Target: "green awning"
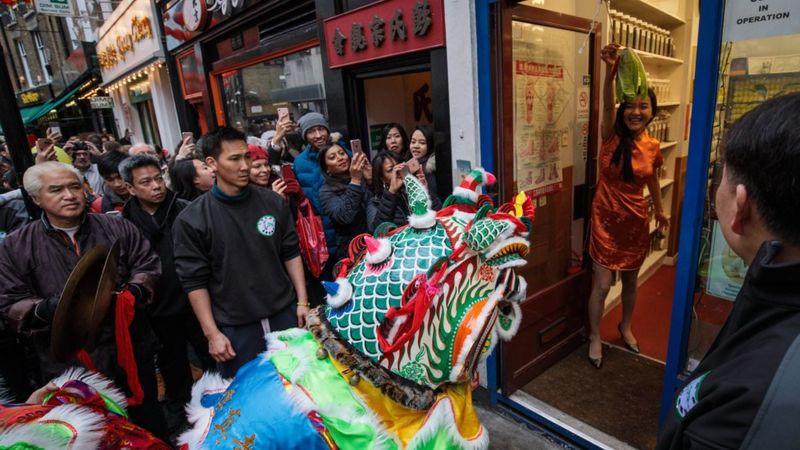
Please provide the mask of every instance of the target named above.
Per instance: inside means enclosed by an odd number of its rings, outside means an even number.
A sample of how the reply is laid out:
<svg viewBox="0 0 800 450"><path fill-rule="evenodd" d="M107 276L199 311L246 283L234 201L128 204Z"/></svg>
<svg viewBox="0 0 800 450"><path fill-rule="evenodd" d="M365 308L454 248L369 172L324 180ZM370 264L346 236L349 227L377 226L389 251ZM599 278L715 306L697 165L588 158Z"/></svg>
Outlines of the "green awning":
<svg viewBox="0 0 800 450"><path fill-rule="evenodd" d="M20 112L22 119L23 123L27 124L29 121L29 117L30 117L38 111L43 105L42 103L42 105L38 105L29 107L20 108Z"/></svg>
<svg viewBox="0 0 800 450"><path fill-rule="evenodd" d="M77 93L81 86L80 84L68 91L65 91L56 98L50 100L41 106L32 108L35 111L31 111L27 116L23 114L23 122L27 125L32 123L52 110L57 109L66 103Z"/></svg>

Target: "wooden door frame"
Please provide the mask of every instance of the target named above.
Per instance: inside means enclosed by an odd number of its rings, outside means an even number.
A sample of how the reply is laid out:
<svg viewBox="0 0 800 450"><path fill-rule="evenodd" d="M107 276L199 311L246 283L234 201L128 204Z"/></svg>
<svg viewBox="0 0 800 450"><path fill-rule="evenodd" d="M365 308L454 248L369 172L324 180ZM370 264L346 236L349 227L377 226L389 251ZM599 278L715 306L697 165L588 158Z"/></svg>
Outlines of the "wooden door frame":
<svg viewBox="0 0 800 450"><path fill-rule="evenodd" d="M512 26L513 20L591 35L586 49L590 58L591 94L586 169L586 188L580 194L586 209L583 231L583 238L587 236L589 224L589 212L597 177L597 161L599 136L600 70L599 52L601 48L602 26L592 20L528 6L498 3L501 10L495 14L495 35L493 45L495 60L492 74L496 91L495 120L495 159L498 163L494 168L500 179L498 194L501 202L507 201L515 195L513 136L514 95L513 84ZM584 248L583 263L580 271L538 292L528 293L527 298L549 296L565 291L568 283L591 284L591 262ZM519 377L535 377L540 372L528 365L511 374L507 373L508 343L500 346L500 384L504 393L509 394L520 387L515 375L525 373ZM556 363L560 353L577 347L582 343L587 320L584 315L583 325L559 344L535 360ZM585 295L588 301L588 289Z"/></svg>

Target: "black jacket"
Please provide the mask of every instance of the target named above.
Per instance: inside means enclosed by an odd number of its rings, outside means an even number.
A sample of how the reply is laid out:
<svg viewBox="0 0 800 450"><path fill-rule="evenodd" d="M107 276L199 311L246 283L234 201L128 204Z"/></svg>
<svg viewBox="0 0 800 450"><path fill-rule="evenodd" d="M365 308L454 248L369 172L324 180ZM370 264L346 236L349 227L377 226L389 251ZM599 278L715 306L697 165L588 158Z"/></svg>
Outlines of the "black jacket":
<svg viewBox="0 0 800 450"><path fill-rule="evenodd" d="M162 274L156 283L153 302L149 310L151 317L167 317L192 312L188 299L182 288L175 269L173 249L172 226L179 213L188 205L188 201L178 198L172 191L168 190L166 197L154 215L145 212L135 198L130 199L125 205L123 212L123 217L134 223L141 232L150 242L161 262Z"/></svg>
<svg viewBox="0 0 800 450"><path fill-rule="evenodd" d="M337 241L337 252L335 256L336 262L347 256L349 243L355 236L367 232L367 207L371 196L365 185L346 184L329 178L319 191L319 196L323 214L327 215L332 221Z"/></svg>
<svg viewBox="0 0 800 450"><path fill-rule="evenodd" d="M703 360L678 392L666 419L656 449L696 449L701 448L728 449L739 448L749 429L786 351L800 332L800 262L778 264L773 262L781 247L780 243L774 241L763 244L749 269L728 319Z"/></svg>

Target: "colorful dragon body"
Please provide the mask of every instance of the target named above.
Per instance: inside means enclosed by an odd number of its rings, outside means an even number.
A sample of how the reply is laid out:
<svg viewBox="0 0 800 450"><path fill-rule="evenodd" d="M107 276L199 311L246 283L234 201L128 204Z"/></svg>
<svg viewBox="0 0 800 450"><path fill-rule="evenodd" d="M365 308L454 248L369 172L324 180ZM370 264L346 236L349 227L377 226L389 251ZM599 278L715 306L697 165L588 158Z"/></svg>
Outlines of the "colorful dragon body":
<svg viewBox="0 0 800 450"><path fill-rule="evenodd" d="M509 339L515 334L521 319L519 303L525 296L525 282L512 271L525 263L534 211L530 200L523 193L510 203L495 209L488 197L476 194L478 186L495 181L493 176L479 169L473 171L446 201L441 212L432 212L426 189L413 177L406 177L405 184L411 215L407 226L382 225L373 235L361 235L350 242L349 257L337 264L335 281L324 283L328 293L327 305L311 311L307 330L296 329L268 334L268 351L241 368L232 381L207 373L194 387L192 403L186 408L194 427L180 438L187 448L416 449L451 448L475 449L488 447L488 437L471 404L471 383L478 361L489 354L498 339Z"/></svg>

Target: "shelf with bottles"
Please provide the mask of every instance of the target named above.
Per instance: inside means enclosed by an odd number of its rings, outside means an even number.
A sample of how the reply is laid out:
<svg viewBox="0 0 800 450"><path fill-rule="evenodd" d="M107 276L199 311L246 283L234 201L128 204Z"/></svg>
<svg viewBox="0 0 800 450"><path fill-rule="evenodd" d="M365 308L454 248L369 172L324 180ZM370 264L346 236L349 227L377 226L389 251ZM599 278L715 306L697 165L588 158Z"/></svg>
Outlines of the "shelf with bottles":
<svg viewBox="0 0 800 450"><path fill-rule="evenodd" d="M648 18L649 22L659 27L669 29L677 27L686 23L683 19L652 4L644 0L614 0L611 4L615 10L625 14Z"/></svg>
<svg viewBox="0 0 800 450"><path fill-rule="evenodd" d="M650 17L638 10L632 14L610 8L609 12L611 37L613 43L636 50L642 59L664 58L663 61L676 61L677 51L675 40L670 30L639 18L640 17Z"/></svg>

